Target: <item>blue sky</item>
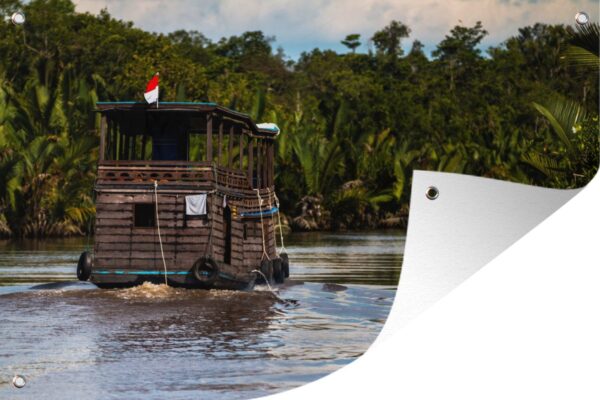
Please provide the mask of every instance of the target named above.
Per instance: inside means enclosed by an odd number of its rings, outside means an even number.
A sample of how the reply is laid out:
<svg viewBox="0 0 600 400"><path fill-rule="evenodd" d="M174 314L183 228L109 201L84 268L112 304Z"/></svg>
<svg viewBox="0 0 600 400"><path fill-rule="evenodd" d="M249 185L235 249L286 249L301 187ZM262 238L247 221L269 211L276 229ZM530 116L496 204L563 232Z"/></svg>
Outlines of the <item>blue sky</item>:
<svg viewBox="0 0 600 400"><path fill-rule="evenodd" d="M251 30L261 30L267 35L276 37L275 47L282 46L287 55L295 60L302 51L309 51L315 48L347 51L339 42L349 33L360 33L363 44L357 51L368 52L368 40L374 32L384 27L392 20L400 20L412 29L411 37L403 45L408 48L414 39L418 39L426 45L426 50L431 52L455 24L472 25L480 19L489 34L482 47L494 45L517 33L518 28L538 22L574 24L574 14L580 11L586 11L594 22L599 20L599 0L376 0L241 0L74 0L80 12L87 11L96 13L104 7L116 18L133 21L136 26L150 31L167 33L178 29L197 30L213 40Z"/></svg>

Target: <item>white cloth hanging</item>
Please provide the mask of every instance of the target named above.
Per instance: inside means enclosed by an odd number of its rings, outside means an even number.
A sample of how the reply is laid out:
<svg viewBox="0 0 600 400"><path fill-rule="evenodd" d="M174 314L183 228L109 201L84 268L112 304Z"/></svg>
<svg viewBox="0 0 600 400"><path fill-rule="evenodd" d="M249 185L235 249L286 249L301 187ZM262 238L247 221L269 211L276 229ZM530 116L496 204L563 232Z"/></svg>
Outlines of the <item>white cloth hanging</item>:
<svg viewBox="0 0 600 400"><path fill-rule="evenodd" d="M185 198L186 200L186 215L207 215L207 193L202 194L186 196Z"/></svg>

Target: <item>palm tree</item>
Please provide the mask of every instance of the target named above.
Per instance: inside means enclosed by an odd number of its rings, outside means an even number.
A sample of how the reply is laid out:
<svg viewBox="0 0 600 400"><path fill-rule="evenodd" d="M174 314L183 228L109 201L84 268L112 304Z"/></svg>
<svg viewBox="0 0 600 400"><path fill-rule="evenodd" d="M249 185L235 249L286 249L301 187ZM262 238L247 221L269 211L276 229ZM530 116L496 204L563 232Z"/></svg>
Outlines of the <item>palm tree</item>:
<svg viewBox="0 0 600 400"><path fill-rule="evenodd" d="M580 181L589 181L595 174L598 169L599 158L598 139L598 115L587 111L584 106L574 101L556 95L543 102L533 104L534 108L548 121L553 131L564 147L559 158L536 152L530 152L523 158L526 162L550 178L554 179L562 185L577 187ZM584 25L580 25L570 39L570 44L563 57L568 64L582 67L593 74L597 74L600 66L600 54L599 50L600 30L598 23L592 23Z"/></svg>
<svg viewBox="0 0 600 400"><path fill-rule="evenodd" d="M17 163L17 155L12 144L12 139L14 134L14 130L12 124L15 114L15 110L8 101L8 97L6 91L4 90L5 82L0 79L0 236L8 236L12 233L5 214L8 209L16 204L15 192L19 186L19 180L15 178L15 167Z"/></svg>
<svg viewBox="0 0 600 400"><path fill-rule="evenodd" d="M0 126L3 134L0 140L0 171L2 171L0 197L0 235L39 237L48 235L61 236L83 233L86 222L92 218L94 212L91 190L94 179L93 167L97 156L95 151L97 140L94 129L97 119L89 116L97 98L94 90L89 88L83 80L72 77L59 76L57 87L52 88L42 84L36 76L32 76L27 82L23 91L18 93L5 85L0 95Z"/></svg>
<svg viewBox="0 0 600 400"><path fill-rule="evenodd" d="M565 61L570 64L589 68L596 74L600 65L599 51L600 25L597 23L589 23L584 25L578 25L575 32L572 36L569 42L569 45L564 55Z"/></svg>

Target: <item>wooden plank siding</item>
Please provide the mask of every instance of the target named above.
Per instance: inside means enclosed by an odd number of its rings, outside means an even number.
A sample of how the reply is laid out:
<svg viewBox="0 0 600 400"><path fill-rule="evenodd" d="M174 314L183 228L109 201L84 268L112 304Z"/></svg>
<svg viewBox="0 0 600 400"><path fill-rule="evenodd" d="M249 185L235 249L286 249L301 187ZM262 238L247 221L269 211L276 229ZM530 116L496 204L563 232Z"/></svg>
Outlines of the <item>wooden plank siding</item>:
<svg viewBox="0 0 600 400"><path fill-rule="evenodd" d="M97 196L95 238L95 267L101 269L141 269L162 271L163 267L156 227L134 227L134 204L139 203L154 204L154 194L127 193L117 194L100 192ZM207 201L209 216L197 216L191 217L185 215L185 194L162 194L158 193L158 211L164 254L168 270L189 271L196 260L210 251L207 246L211 233L210 218L213 218L212 237L212 253L216 260L222 262L224 259L225 245L222 195L210 194ZM243 220L237 212L232 214L231 265L240 273L247 272L248 268L259 267L263 254L261 225L259 219ZM263 221L265 231L266 249L269 257L275 257L274 220L266 216ZM244 206L241 202L228 198L228 205L235 210ZM246 225L246 239L244 239L244 225Z"/></svg>

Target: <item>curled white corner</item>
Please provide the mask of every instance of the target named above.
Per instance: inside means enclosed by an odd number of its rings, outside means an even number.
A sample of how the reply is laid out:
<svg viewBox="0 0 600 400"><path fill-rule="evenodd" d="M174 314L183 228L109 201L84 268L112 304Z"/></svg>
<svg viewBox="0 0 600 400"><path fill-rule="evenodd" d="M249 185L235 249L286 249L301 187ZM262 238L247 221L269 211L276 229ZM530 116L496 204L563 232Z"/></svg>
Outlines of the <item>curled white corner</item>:
<svg viewBox="0 0 600 400"><path fill-rule="evenodd" d="M506 249L577 194L579 190L558 190L465 175L430 171L415 171L413 177L409 220L403 267L396 297L389 317L377 341L378 342L429 307ZM432 200L428 193L434 187L438 192L436 198Z"/></svg>
<svg viewBox="0 0 600 400"><path fill-rule="evenodd" d="M385 327L389 335L386 341L380 336L365 354L349 365L315 382L267 398L287 400L326 398L362 399L409 399L454 398L468 399L545 398L597 398L600 393L597 383L600 325L596 317L600 296L597 286L600 271L597 267L597 234L600 218L597 205L600 197L600 177L596 177L579 195L537 228L532 229L579 192L552 190L451 174L417 172L414 178L406 257L396 301ZM440 191L435 200L428 200L424 191L433 184ZM454 291L452 289L474 274L470 279ZM503 251L524 235L523 239L507 250ZM420 314L410 325L405 323Z"/></svg>

